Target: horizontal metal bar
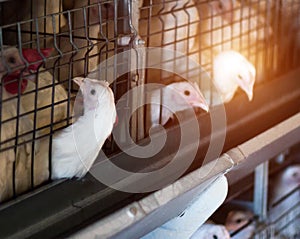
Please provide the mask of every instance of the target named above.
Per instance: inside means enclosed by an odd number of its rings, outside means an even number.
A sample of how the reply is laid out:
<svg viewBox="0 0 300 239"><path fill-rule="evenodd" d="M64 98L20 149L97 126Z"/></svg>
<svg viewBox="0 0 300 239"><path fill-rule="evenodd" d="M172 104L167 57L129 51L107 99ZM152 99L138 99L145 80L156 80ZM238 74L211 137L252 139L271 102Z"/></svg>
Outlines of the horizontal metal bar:
<svg viewBox="0 0 300 239"><path fill-rule="evenodd" d="M281 123L275 126L263 133L227 152L226 154L230 156L237 166L230 172L227 175L230 185L239 181L239 180L253 172L256 167L260 164L267 161L292 146L300 142L300 112Z"/></svg>
<svg viewBox="0 0 300 239"><path fill-rule="evenodd" d="M102 220L96 222L88 227L73 235L71 237L79 238L96 235L102 238L138 238L142 236L168 221L170 219L179 215L193 199L209 186L217 177L223 174L233 166L233 162L228 157L224 156L216 162L212 162L206 165L178 180L174 183L154 193L121 209ZM213 167L213 171L209 170ZM211 173L207 174L208 170Z"/></svg>

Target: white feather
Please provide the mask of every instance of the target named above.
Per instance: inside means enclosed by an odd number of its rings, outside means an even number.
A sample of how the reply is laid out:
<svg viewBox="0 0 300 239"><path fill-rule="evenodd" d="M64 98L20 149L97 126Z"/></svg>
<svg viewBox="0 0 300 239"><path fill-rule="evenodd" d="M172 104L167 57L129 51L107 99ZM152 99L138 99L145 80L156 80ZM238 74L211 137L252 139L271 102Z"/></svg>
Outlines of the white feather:
<svg viewBox="0 0 300 239"><path fill-rule="evenodd" d="M113 93L109 87L98 81L85 78L81 86L81 91L83 92L84 102L84 115L79 117L77 121L54 137L53 141L52 156L52 179L79 177L83 177L88 172L102 147L106 139L111 133L116 117L116 112ZM88 92L90 87L97 90L96 102L93 102L93 99L89 99ZM94 108L96 109L90 109L88 108L95 103Z"/></svg>
<svg viewBox="0 0 300 239"><path fill-rule="evenodd" d="M240 87L245 91L248 96L250 101L252 99L253 89L254 84L255 80L255 76L256 72L254 66L243 56L239 53L235 51L224 51L217 55L214 59L213 74L215 87L216 87L224 103L229 102L233 97L238 87Z"/></svg>
<svg viewBox="0 0 300 239"><path fill-rule="evenodd" d="M198 107L208 111L208 106L197 84L193 84L189 82L186 81L182 82L176 82L152 91L148 93L147 98L147 103L151 103L150 106L150 119L151 121L149 126L151 127L160 124L165 125L170 118L173 118L173 114L180 111L190 109L194 107Z"/></svg>

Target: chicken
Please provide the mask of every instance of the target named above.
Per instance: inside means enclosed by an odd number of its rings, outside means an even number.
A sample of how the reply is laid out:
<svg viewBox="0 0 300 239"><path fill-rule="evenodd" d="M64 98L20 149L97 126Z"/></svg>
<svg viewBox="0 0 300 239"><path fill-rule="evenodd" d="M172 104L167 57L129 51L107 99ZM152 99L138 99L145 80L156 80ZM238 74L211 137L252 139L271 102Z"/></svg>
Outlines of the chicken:
<svg viewBox="0 0 300 239"><path fill-rule="evenodd" d="M300 57L299 58L300 52L300 2L293 0L282 0L281 2L279 11L275 12L280 16L275 20L275 25L277 22L278 30L278 40L280 44L278 50L278 54L280 57L278 64L278 69L281 74L286 71L291 69L291 67L299 67Z"/></svg>
<svg viewBox="0 0 300 239"><path fill-rule="evenodd" d="M66 23L65 19L61 14L55 14L62 11L61 6L61 1L53 0L42 1L38 0L16 0L12 1L7 1L1 2L2 14L2 18L1 25L3 26L7 24L15 24L16 22L27 21L34 18L34 22L22 23L21 26L22 31L33 31L32 27L35 25L35 21L37 22L39 27L38 31L41 33L47 33L51 34L54 32L58 33L59 27L64 25ZM7 44L18 44L18 37L16 37L16 32L6 31L4 35L4 42ZM30 34L22 34L22 42L25 43L32 40ZM46 47L44 44L45 38L41 38L40 45ZM30 47L35 47L35 41L32 41ZM53 24L53 19L56 21ZM41 17L46 15L48 17ZM22 11L19 10L22 9Z"/></svg>
<svg viewBox="0 0 300 239"><path fill-rule="evenodd" d="M68 23L60 29L61 36L59 40L59 49L64 56L59 57L59 68L55 68L55 73L60 82L64 82L65 89L69 87L69 80L78 76L85 76L96 68L100 61L113 55L115 46L113 38L116 37L114 33L114 22L112 21L114 10L114 6L110 3L103 4L103 0L75 0L72 2L65 0L64 1L63 5L69 9L73 9L70 15L66 15ZM50 60L47 65L52 66L54 62Z"/></svg>
<svg viewBox="0 0 300 239"><path fill-rule="evenodd" d="M22 68L23 62L19 56L19 54L17 58L13 58L14 53L14 49L8 46L4 46L1 50L0 57L0 68L1 90L1 141L0 164L0 202L12 197L14 192L13 187L13 163L15 160L15 154L14 147L15 143L13 139L16 135L16 121L14 120L8 121L4 123L2 122L12 118L16 110L15 101L11 102L12 101L2 102L10 97L8 92L4 89L2 79L9 71L14 70L18 71Z"/></svg>
<svg viewBox="0 0 300 239"><path fill-rule="evenodd" d="M267 19L262 15L255 8L247 6L243 1L242 5L239 1L225 0L217 0L215 1L204 2L196 1L197 5L197 8L201 17L201 21L199 27L199 37L195 39L196 49L200 44L199 64L204 67L206 71L211 72L212 70L212 59L222 52L222 51L233 50L237 51L246 57L256 67L258 79L261 80L266 69L266 59L267 59L264 41L269 38L274 33L270 25L270 19ZM201 87L202 92L209 90L209 86L205 88ZM278 55L272 55L272 59L276 59Z"/></svg>
<svg viewBox="0 0 300 239"><path fill-rule="evenodd" d="M229 212L226 218L225 222L225 226L227 230L231 233L235 233L233 238L238 239L238 238L243 239L249 239L253 237L255 231L255 227L252 225L245 226L253 220L254 216L254 215L251 211L243 210L234 210Z"/></svg>
<svg viewBox="0 0 300 239"><path fill-rule="evenodd" d="M219 225L211 223L205 223L189 238L192 239L228 239L230 238L230 234L229 233L223 225Z"/></svg>
<svg viewBox="0 0 300 239"><path fill-rule="evenodd" d="M233 97L239 86L247 95L250 102L253 97L253 88L255 81L256 71L253 65L243 56L237 52L233 51L224 51L219 54L214 58L213 73L214 80L214 84L218 92L223 103L229 102Z"/></svg>
<svg viewBox="0 0 300 239"><path fill-rule="evenodd" d="M272 29L269 22L253 8L239 2L240 1L223 0L221 1L214 1L204 4L198 4L197 7L202 18L201 25L201 35L200 40L204 47L211 47L215 55L224 50L235 50L239 51L243 49L247 49L254 44L267 38L272 35Z"/></svg>
<svg viewBox="0 0 300 239"><path fill-rule="evenodd" d="M233 239L250 239L254 238L255 232L255 226L252 224L244 228L240 231L239 231L232 236ZM275 238L278 239L280 238Z"/></svg>
<svg viewBox="0 0 300 239"><path fill-rule="evenodd" d="M109 87L107 82L99 81L86 78L74 78L73 81L78 84L83 95L84 112L83 116L78 117L77 121L67 128L64 129L53 137L52 148L52 179L69 178L75 177L80 178L84 176L91 167L105 141L111 133L114 124L116 120L116 111L113 93Z"/></svg>
<svg viewBox="0 0 300 239"><path fill-rule="evenodd" d="M191 1L183 0L184 1L169 2L153 1L151 6L151 17L149 14L148 4L144 2L144 8L140 12L139 31L140 37L146 41L146 46L151 48L147 50L146 60L147 68L147 83L169 83L168 78L172 77L173 79L179 77L173 74L181 75L195 70L195 64L191 64L191 60L198 61L198 48L193 48L197 35L199 16L196 8ZM198 81L198 77L193 76L193 78L184 78L187 80L194 81ZM158 51L157 47L163 48L166 51ZM164 68L164 71L159 70Z"/></svg>
<svg viewBox="0 0 300 239"><path fill-rule="evenodd" d="M188 109L192 109L192 107L198 107L208 112L209 108L197 84L196 83L192 84L193 83L187 82L178 82L170 84L161 88L156 89L147 93L147 103L150 104L150 110L147 112L150 114L147 120L151 120L147 123L149 129L154 126L160 124L165 125L169 119L174 117L174 113L184 110Z"/></svg>
<svg viewBox="0 0 300 239"><path fill-rule="evenodd" d="M0 70L2 71L3 91L2 99L7 100L19 94L20 95L19 102L17 98L6 101L2 104L3 115L2 120L10 119L24 113L24 117L19 117L19 124L20 130L16 132L15 120L7 122L8 126L6 128L10 133L11 138L27 132L33 131L33 122L36 116L36 128L41 130L35 131L35 138L39 137L44 134L49 132L49 127L47 127L51 122L51 110L53 85L52 81L53 79L52 75L41 67L43 57L47 57L52 53L53 49L23 49L21 51L24 61L21 59L20 50L14 47L5 46L3 50L4 64L0 65ZM18 143L26 141L30 143L23 144L18 147L15 154L13 149L4 153L10 156L5 156L16 162L15 173L15 192L18 194L28 190L32 184L31 180L32 152L37 151L39 146L38 141L34 144L29 141L33 139L31 133L20 137ZM61 85L55 85L54 96L54 102L55 104L53 116L53 122L59 122L67 118L67 102L68 97L66 92ZM33 185L38 185L48 177L36 175L35 174ZM9 163L6 167L10 167L8 178L12 181L12 167ZM66 124L64 120L61 124L54 125L53 130ZM35 107L35 94L36 87L38 88L37 99L37 106ZM34 158L33 168L39 167ZM37 87L34 82L38 76ZM35 109L40 109L35 114L34 111ZM35 179L41 176L43 180ZM19 111L16 110L19 103ZM34 146L34 151L32 149L33 144ZM25 68L25 61L27 65Z"/></svg>
<svg viewBox="0 0 300 239"><path fill-rule="evenodd" d="M297 164L289 166L281 172L275 176L275 178L270 181L270 185L269 190L270 190L269 195L269 205L271 206L294 189L300 186L300 164Z"/></svg>
<svg viewBox="0 0 300 239"><path fill-rule="evenodd" d="M8 149L10 150L2 151L0 154L0 165L1 169L0 180L0 202L4 201L12 197L13 195L13 178L12 174L14 158L15 154L13 149ZM6 146L2 146L3 149Z"/></svg>
<svg viewBox="0 0 300 239"><path fill-rule="evenodd" d="M52 105L55 104L53 108L53 130L60 128L66 125L68 100L68 95L66 91L62 85L58 83L50 73L44 69L41 68L37 78L38 83L37 104L37 109L46 108L38 111L36 115L36 119L37 129L47 127L41 130L41 134L49 133L50 129L49 128L52 122L51 116L52 112ZM27 88L27 92L33 92L30 94L24 95L21 99L24 106L24 111L29 112L35 110L35 92L36 84L29 80ZM29 115L30 119L34 117L34 113ZM53 87L54 89L54 95L53 92Z"/></svg>
<svg viewBox="0 0 300 239"><path fill-rule="evenodd" d="M212 73L218 83L221 74L226 75L230 74L225 67L219 68L217 72L213 69L210 63L212 59L218 63L221 53L224 49L228 51L232 49L240 50L247 49L258 41L264 40L272 33L272 29L269 27L268 22L253 9L234 1L228 0L222 0L204 3L196 1L196 7L185 1L178 3L167 3L162 6L158 4L152 6L152 14L149 22L147 9L141 11L140 29L139 30L141 37L146 40L147 46L154 47L163 47L165 50L149 49L147 55L148 67L154 67L157 69L148 69L147 78L148 82L155 82L160 83L163 78L166 83L166 78L170 77L173 72L181 76L186 72L190 72L185 75L187 79L200 83L201 90L205 93L206 99L212 98L208 95L211 88L211 82L206 81L205 70ZM221 94L221 102L218 99L218 103L227 102L231 100L238 86L240 86L247 94L250 100L252 99L252 89L256 74L256 71L251 63L244 63L244 58L235 56L244 66L240 72L235 72L243 78L241 80L228 76L229 89L222 89ZM244 37L249 30L250 40L243 39L240 44L235 38L241 35ZM203 47L210 47L214 44L213 51L209 50L199 49L200 44ZM191 73L201 66L205 71L201 72ZM251 61L256 62L255 54L251 54ZM242 27L239 20L241 16L243 16ZM174 14L167 13L173 9ZM182 57L181 53L190 57ZM263 59L260 55L256 59ZM197 7L200 14L201 20L197 11ZM185 4L184 10L180 8ZM200 36L197 35L201 29ZM217 89L220 84L216 84ZM162 67L165 71L161 72ZM149 33L147 29L151 29ZM245 82L249 80L249 84Z"/></svg>
<svg viewBox="0 0 300 239"><path fill-rule="evenodd" d="M1 50L0 55L1 59L0 64L0 78L3 79L1 78L9 72L12 71L14 71L16 75L16 73L20 73L20 71L23 67L24 69L24 63L20 56L17 48L10 46L8 46L4 45Z"/></svg>
<svg viewBox="0 0 300 239"><path fill-rule="evenodd" d="M0 165L0 201L3 201L13 196L14 193L18 194L27 190L31 184L30 179L31 159L33 150L31 141L33 140L32 134L33 126L32 121L25 115L17 118L13 118L17 115L24 114L25 112L23 106L17 98L13 98L13 94L6 90L14 90L14 94L18 93L18 82L10 82L10 75L19 75L22 68L24 68L24 64L20 57L16 48L6 46L3 47L0 55L1 59L0 64L0 78L2 79L1 96L1 140ZM22 81L20 85L20 91L23 92L27 86L26 81ZM15 188L13 188L13 183L15 179ZM12 71L14 72L7 75L7 73ZM15 85L16 89L10 86ZM15 167L13 166L15 162Z"/></svg>
<svg viewBox="0 0 300 239"><path fill-rule="evenodd" d="M228 231L233 232L238 230L247 224L254 218L254 214L250 211L242 210L235 210L229 212L226 218L225 225Z"/></svg>
<svg viewBox="0 0 300 239"><path fill-rule="evenodd" d="M23 49L22 52L24 59L30 64L22 76L22 80L19 80L21 77L19 72L15 72L4 77L3 81L6 83L4 87L11 94L18 94L18 82L21 82L21 93L20 100L25 113L28 113L28 117L34 122L35 115L34 110L38 110L36 113L36 125L37 129L41 129L41 135L49 132L49 126L51 123L52 99L53 97L53 103L57 104L53 108L53 123L58 123L53 126L53 129L66 125L68 97L68 95L63 86L58 83L51 74L40 66L42 63L42 57L38 51L34 49ZM10 57L16 61L20 58L19 51L17 48L10 48ZM53 49L41 49L41 53L44 57L48 57L52 53ZM37 104L35 108L36 86L37 88ZM29 70L32 73L28 73Z"/></svg>
<svg viewBox="0 0 300 239"><path fill-rule="evenodd" d="M19 194L29 189L31 182L31 173L32 142L33 138L32 135L33 125L31 120L27 116L19 117L17 120L12 117L17 113L18 105L17 99L12 99L1 103L1 118L2 122L1 127L1 149L3 150L0 154L0 202L13 196L13 192ZM3 99L13 97L2 88L2 93ZM21 104L19 106L19 113L24 113ZM13 182L15 176L15 191L13 188ZM15 168L13 167L13 163L15 163ZM16 173L12 173L14 169Z"/></svg>

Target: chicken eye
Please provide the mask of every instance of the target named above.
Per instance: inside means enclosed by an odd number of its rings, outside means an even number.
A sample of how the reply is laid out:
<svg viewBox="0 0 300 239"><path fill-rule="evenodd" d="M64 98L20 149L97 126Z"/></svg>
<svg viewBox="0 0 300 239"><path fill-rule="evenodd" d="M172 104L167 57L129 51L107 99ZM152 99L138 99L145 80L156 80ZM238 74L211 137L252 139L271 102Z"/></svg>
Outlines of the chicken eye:
<svg viewBox="0 0 300 239"><path fill-rule="evenodd" d="M187 97L188 96L190 95L190 91L186 90L185 89L184 93Z"/></svg>
<svg viewBox="0 0 300 239"><path fill-rule="evenodd" d="M236 223L238 223L238 224L242 222L242 219L238 219L237 218Z"/></svg>
<svg viewBox="0 0 300 239"><path fill-rule="evenodd" d="M218 239L218 236L217 235L213 235L213 239Z"/></svg>
<svg viewBox="0 0 300 239"><path fill-rule="evenodd" d="M91 95L95 95L96 94L96 90L94 89L93 88L90 92Z"/></svg>
<svg viewBox="0 0 300 239"><path fill-rule="evenodd" d="M243 78L239 73L238 76L239 80L242 80Z"/></svg>
<svg viewBox="0 0 300 239"><path fill-rule="evenodd" d="M8 63L13 64L17 63L16 62L16 61L15 57L12 57L12 56L8 58Z"/></svg>
<svg viewBox="0 0 300 239"><path fill-rule="evenodd" d="M295 171L292 175L293 178L296 178L298 175L297 171L296 173Z"/></svg>

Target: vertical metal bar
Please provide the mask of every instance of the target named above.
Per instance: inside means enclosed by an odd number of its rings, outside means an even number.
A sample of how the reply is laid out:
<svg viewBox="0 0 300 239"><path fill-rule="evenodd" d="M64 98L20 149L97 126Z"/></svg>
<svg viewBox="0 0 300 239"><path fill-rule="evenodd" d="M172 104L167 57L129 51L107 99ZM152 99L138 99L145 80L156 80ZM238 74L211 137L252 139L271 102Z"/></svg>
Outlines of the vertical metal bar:
<svg viewBox="0 0 300 239"><path fill-rule="evenodd" d="M48 163L49 167L49 179L51 179L52 169L52 142L53 128L54 114L54 110L52 107L51 113L50 126L49 145L49 159ZM55 48L58 52L60 54L60 58L58 58L55 62L53 67L52 88L52 96L51 102L53 108L54 106L55 86L55 72L54 72L56 65L59 61L59 60L62 56L62 52L60 50L57 46L56 37L56 31L53 31L53 44ZM67 115L68 117L67 122L69 122L69 115L70 95L70 87L68 90L68 98ZM56 22L55 15L52 15L52 26L53 28L56 26Z"/></svg>
<svg viewBox="0 0 300 239"><path fill-rule="evenodd" d="M203 32L202 25L203 18L202 13L199 9L203 3L200 4L197 0L197 3L195 2L199 16L198 29L197 33L196 38L195 37L198 46L197 48L199 52L199 64L202 65L203 58L202 41L199 39L202 39ZM202 73L201 75L199 85L200 89L203 90L204 88L204 82L203 84L204 78ZM211 96L209 93L209 103L211 106Z"/></svg>
<svg viewBox="0 0 300 239"><path fill-rule="evenodd" d="M242 40L244 36L243 31L244 27L243 29L243 23L241 19L243 19L243 7L245 3L243 2L245 1L241 1L241 3L239 7L239 14L240 12L239 21L240 29L239 33L240 33L238 37L239 39L239 51L242 51L243 49L243 40ZM244 38L246 42L246 37ZM249 43L248 41L248 45L249 47ZM235 23L235 18L234 21ZM246 55L245 57L247 57Z"/></svg>
<svg viewBox="0 0 300 239"><path fill-rule="evenodd" d="M61 12L64 10L63 7L63 2L64 2L63 0L59 0L59 9L58 22L59 26L58 24L58 32L60 32L61 24L62 20L62 16L63 17ZM55 31L53 28L53 32L56 32L57 30L55 25Z"/></svg>
<svg viewBox="0 0 300 239"><path fill-rule="evenodd" d="M93 49L94 45L90 39L89 38L90 34L90 30L88 26L90 25L89 20L86 20L91 18L90 17L90 7L88 10L88 14L86 12L87 8L85 7L83 7L83 11L84 33L85 37L87 41L86 42L86 46L85 46L87 50L86 49L84 64L84 76L86 77L88 73L89 69L89 61L90 55L89 57L89 52ZM88 48L89 44L93 45L92 46L89 50ZM87 16L87 14L88 15L88 19Z"/></svg>
<svg viewBox="0 0 300 239"><path fill-rule="evenodd" d="M264 49L259 49L261 53L262 52L264 51L264 53L261 58L261 62L265 62L264 65L265 63L266 68L262 73L264 79L270 79L272 76L272 63L273 59L271 58L270 57L272 53L274 55L273 51L274 51L275 47L273 49L269 46L275 45L274 43L274 39L270 37L269 29L271 26L271 3L269 2L267 2L265 6L266 6L266 9L264 9L264 13L263 11L265 17L266 23L263 27L264 35L266 36L264 41L263 44ZM261 65L260 67L260 71L262 69Z"/></svg>
<svg viewBox="0 0 300 239"><path fill-rule="evenodd" d="M3 12L3 3L0 3L0 25L4 25L3 20L4 17L2 16L4 15Z"/></svg>
<svg viewBox="0 0 300 239"><path fill-rule="evenodd" d="M178 3L178 1L176 1L174 6L171 8L171 12L172 15L174 19L174 26L176 27L172 28L172 30L174 35L173 50L175 53L174 58L172 63L172 77L176 76L175 75L175 73L173 71L176 67L176 63L177 59L176 60L177 55L176 53L177 49L178 37L178 27L181 27L178 22L179 22L175 13L174 12L177 7ZM169 14L171 13L169 13L164 13L164 15ZM185 74L187 71L187 67L185 70ZM189 28L189 25L186 27ZM170 59L166 60L169 61L169 60ZM166 17L164 18L165 19L166 19ZM163 34L165 34L164 32ZM186 52L188 52L187 50Z"/></svg>
<svg viewBox="0 0 300 239"><path fill-rule="evenodd" d="M259 221L263 221L267 219L267 203L268 183L268 161L265 162L256 167L255 171L254 192L254 210L255 214L259 216Z"/></svg>
<svg viewBox="0 0 300 239"><path fill-rule="evenodd" d="M214 52L213 47L214 49L214 45L213 38L214 40L213 34L215 30L213 27L213 16L214 10L213 12L213 7L210 2L209 4L208 2L208 6L209 16L211 18L206 20L209 21L209 25L210 33L209 31L211 43L209 47L210 47L209 51L210 53L209 58L209 64L211 72L213 72L213 56ZM211 105L214 104L213 99L213 90L214 86L212 81L211 80L209 85L210 99L210 103ZM222 38L221 43L217 43L219 44L222 44ZM219 31L220 29L216 30ZM205 88L204 91L206 90ZM214 75L213 76L214 78Z"/></svg>
<svg viewBox="0 0 300 239"><path fill-rule="evenodd" d="M15 154L15 158L13 164L13 195L16 196L16 187L15 178L16 174L15 173L16 169L17 151L18 144L19 140L19 132L20 114L21 96L21 83L20 83L23 79L23 77L21 73L19 77L20 82L18 84L17 106L17 110L16 115L17 116L16 121L16 126L15 149L14 147ZM21 28L21 24L19 23L17 23L18 43L19 49L19 53L22 57L22 43Z"/></svg>
<svg viewBox="0 0 300 239"><path fill-rule="evenodd" d="M164 0L162 3L162 5L157 14L155 17L158 17L160 22L161 22L162 27L161 36L161 40L160 47L164 47L165 42L165 23L163 17L162 19L163 12L166 7L166 4ZM160 91L160 100L159 117L159 124L161 124L162 120L163 102L163 93L161 88ZM159 60L160 64L164 63L164 52L162 52L160 62ZM164 73L162 69L160 72L160 79L163 79L164 75ZM153 11L154 4L152 0L151 5L152 3L151 7ZM150 34L152 35L152 32L150 30ZM150 36L152 37L154 36ZM155 4L156 6L156 3Z"/></svg>
<svg viewBox="0 0 300 239"><path fill-rule="evenodd" d="M37 105L38 99L39 82L38 78L39 76L39 72L38 70L36 74L35 78L36 76L34 99L34 109L33 128L32 144L31 157L31 188L35 187L34 186L34 161L35 149L36 131L37 121L38 103ZM35 24L37 43L37 48L40 54L42 55L40 51L39 32L39 27L37 19L35 19Z"/></svg>
<svg viewBox="0 0 300 239"><path fill-rule="evenodd" d="M72 52L75 48L75 53L72 53L72 56L70 57L69 64L69 70L68 79L69 87L70 87L72 83L71 84L71 80L73 77L73 73L74 63L73 59L78 53L79 49L75 43L74 44L73 35L73 28L74 20L76 19L71 20L71 13L72 12L68 11L68 18L69 36L69 41L72 47ZM53 15L53 20L55 24L55 19Z"/></svg>
<svg viewBox="0 0 300 239"><path fill-rule="evenodd" d="M273 37L273 41L278 43L278 47L276 49L275 47L275 43L274 46L271 48L273 49L272 53L273 52L276 50L277 57L276 55L277 59L281 48L280 37L281 30L280 26L280 22L279 5L279 0L276 0L274 4L274 8L273 11L275 12L273 22L274 22L272 27L273 27L274 36ZM272 68L273 72L276 72L279 67L279 65L277 65L281 62L277 62L273 60L272 64ZM274 59L274 53L271 55L272 59Z"/></svg>
<svg viewBox="0 0 300 239"><path fill-rule="evenodd" d="M136 85L141 86L144 84L145 71L144 67L145 59L145 55L144 42L140 38L138 34L137 29L139 29L139 10L140 12L139 5L139 0L132 0L128 2L129 6L128 5L129 19L129 24L131 31L134 35L134 46L136 54L136 59L133 63L138 68L133 72L134 76ZM144 122L145 121L144 114L144 107L139 108L136 114L137 114L136 125L137 129L136 132L136 136L137 140L143 139L145 135ZM140 101L140 105L144 105L145 99L143 98L145 93L143 87L140 87L136 100Z"/></svg>
<svg viewBox="0 0 300 239"><path fill-rule="evenodd" d="M5 65L4 55L4 51L3 46L4 48L3 42L3 38L2 27L0 27L0 53L1 57L0 61L3 65L4 67ZM1 138L2 132L2 109L3 105L2 103L3 99L2 94L2 86L4 85L1 85L0 92L0 104L1 102L0 107L0 150L2 145L1 143L2 137Z"/></svg>

